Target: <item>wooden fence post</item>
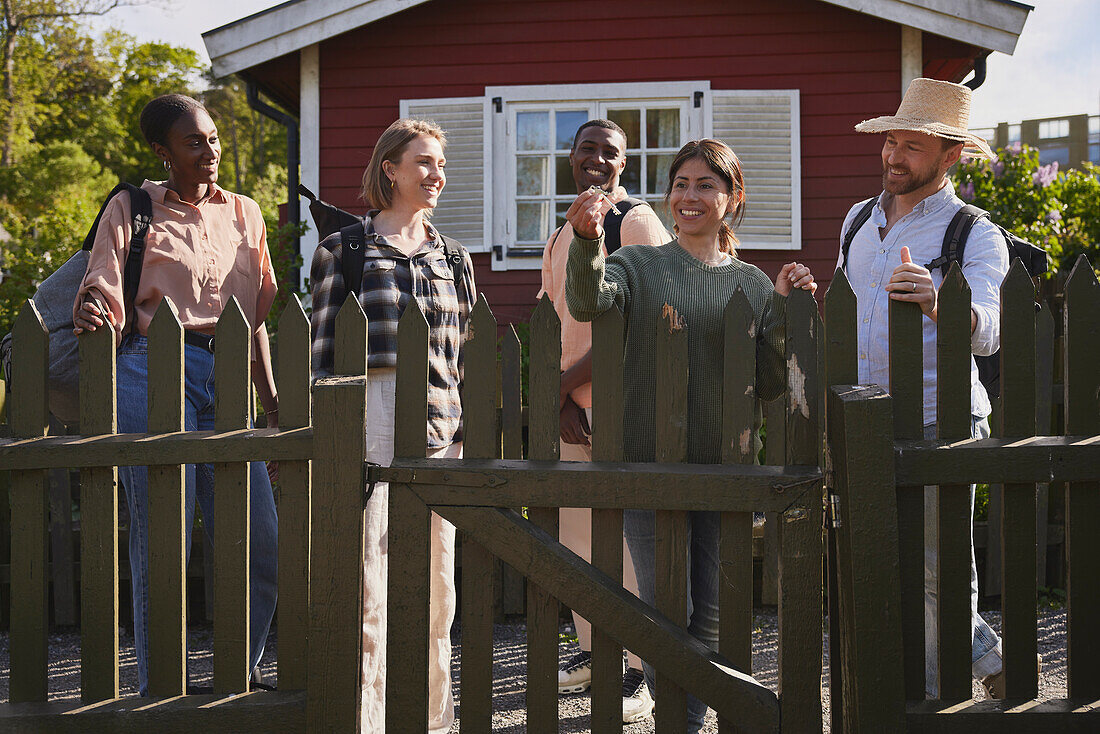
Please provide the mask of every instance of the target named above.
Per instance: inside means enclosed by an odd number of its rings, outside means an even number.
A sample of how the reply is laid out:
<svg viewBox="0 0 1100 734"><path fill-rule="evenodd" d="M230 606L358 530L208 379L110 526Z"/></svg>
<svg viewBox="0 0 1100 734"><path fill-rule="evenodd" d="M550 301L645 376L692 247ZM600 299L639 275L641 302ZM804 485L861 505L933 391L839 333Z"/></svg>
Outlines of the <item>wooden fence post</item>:
<svg viewBox="0 0 1100 734"><path fill-rule="evenodd" d="M803 498L782 514L779 523L780 564L779 583L779 686L782 721L794 731L819 731L822 726L820 686L822 638L821 617L822 548L821 543L822 494L819 482L805 491ZM820 466L823 445L820 432L821 376L819 371L816 326L817 307L813 295L798 288L787 297L786 356L788 394L787 415L787 464Z"/></svg>
<svg viewBox="0 0 1100 734"><path fill-rule="evenodd" d="M47 700L47 632L48 628L47 583L47 508L48 472L43 469L11 472L11 550L10 685L10 702L17 703ZM48 358L48 332L33 302L28 300L16 320L13 330L12 383L15 387L9 407L13 439L46 436L48 422L47 393Z"/></svg>
<svg viewBox="0 0 1100 734"><path fill-rule="evenodd" d="M1007 698L1032 699L1038 695L1038 680L1034 661L1037 654L1035 551L1036 529L1036 484L1006 483L1003 489L1000 520L1002 547L1002 645ZM1015 259L1001 286L1000 301L1002 438L1022 438L1035 435L1035 408L1036 390L1034 286L1021 260ZM990 527L995 519L990 515Z"/></svg>
<svg viewBox="0 0 1100 734"><path fill-rule="evenodd" d="M148 526L149 540L148 563L150 583L148 618L148 687L151 696L182 696L186 690L186 582L185 467L178 465L148 466ZM184 359L183 328L166 297L159 306L149 326L148 373L148 430L152 433L166 433L184 430Z"/></svg>
<svg viewBox="0 0 1100 734"><path fill-rule="evenodd" d="M50 553L53 623L58 626L69 626L78 624L76 601L75 557L73 540L71 471L68 467L54 467L49 470L50 482L49 510L50 524ZM50 435L65 435L67 426L51 414L50 419Z"/></svg>
<svg viewBox="0 0 1100 734"><path fill-rule="evenodd" d="M623 409L624 319L618 308L611 308L592 322L592 380L593 414L592 457L594 461L623 462ZM592 651L591 726L594 734L622 733L622 698L621 677L623 648L620 643L599 627L592 626ZM605 509L593 508L591 512L592 565L614 579L623 579L623 511L619 509Z"/></svg>
<svg viewBox="0 0 1100 734"><path fill-rule="evenodd" d="M366 420L366 377L360 376L320 378L314 386L314 438L312 507L310 517L311 555L310 559L309 606L308 681L306 704L307 730L318 732L358 732L360 713L361 629L363 480Z"/></svg>
<svg viewBox="0 0 1100 734"><path fill-rule="evenodd" d="M84 468L81 473L81 675L82 700L88 703L117 697L119 690L119 647L118 624L119 613L117 468L113 467ZM111 434L116 431L115 335L111 329L101 328L79 336L81 429L85 435Z"/></svg>
<svg viewBox="0 0 1100 734"><path fill-rule="evenodd" d="M655 439L656 462L679 463L687 459L688 355L687 329L674 309L667 309L656 322ZM687 627L687 587L689 570L687 566L688 517L686 512L679 510L655 510L654 516L655 602L658 610L677 625ZM687 716L687 694L675 679L657 672L656 693L661 705L655 709L655 727L663 732L684 732Z"/></svg>
<svg viewBox="0 0 1100 734"><path fill-rule="evenodd" d="M938 510L937 596L938 628L938 695L941 700L969 700L971 696L973 626L970 597L970 544L972 515L968 484L943 484L939 487ZM959 441L971 438L970 377L971 343L971 293L960 268L954 262L938 292L937 351L937 433L939 440Z"/></svg>
<svg viewBox="0 0 1100 734"><path fill-rule="evenodd" d="M388 523L387 672L385 709L387 728L393 731L426 731L428 716L428 649L430 609L430 534L431 512L408 486L390 483L389 488ZM401 458L424 458L426 454L428 359L428 325L416 299L410 299L398 325L398 361L394 425L394 455Z"/></svg>
<svg viewBox="0 0 1100 734"><path fill-rule="evenodd" d="M529 369L529 457L534 460L555 461L559 460L559 412L561 333L560 321L548 296L544 294L532 316L530 330L531 341ZM533 734L547 734L558 731L558 699L557 684L559 617L559 601L538 585L537 580L527 578L527 728ZM528 518L556 539L558 535L558 509L532 506L528 508Z"/></svg>
<svg viewBox="0 0 1100 734"><path fill-rule="evenodd" d="M1049 304L1043 304L1035 314L1036 376L1036 412L1035 435L1047 436L1051 434L1053 399L1054 323ZM1036 560L1037 586L1047 586L1047 547L1048 543L1049 483L1039 483L1037 489L1036 537Z"/></svg>
<svg viewBox="0 0 1100 734"><path fill-rule="evenodd" d="M278 653L278 684L281 690L306 689L308 677L309 600L311 528L311 466L309 461L281 461L279 465L278 494L278 566L279 586L278 615L279 648ZM279 320L278 351L279 425L284 430L311 426L310 369L310 324L297 297L292 296Z"/></svg>
<svg viewBox="0 0 1100 734"><path fill-rule="evenodd" d="M523 459L522 377L521 372L521 343L513 325L509 325L502 339L501 348L501 431L504 458ZM500 615L521 614L525 612L525 578L510 566L498 560L497 565L500 577Z"/></svg>
<svg viewBox="0 0 1100 734"><path fill-rule="evenodd" d="M490 731L492 727L493 595L487 592L493 590L496 560L487 550L468 534L462 533L462 703L461 730L466 734ZM496 418L497 393L496 388L497 322L483 296L474 305L468 320L465 347L465 364L466 376L463 398L465 422L463 456L469 459L497 459L501 453L501 440Z"/></svg>
<svg viewBox="0 0 1100 734"><path fill-rule="evenodd" d="M894 491L894 468L891 399L880 386L837 386L830 387L828 414L830 445L839 509L837 536L839 585L845 622L841 629L844 663L843 723L848 734L905 731L906 679L895 672L903 651L901 589L897 496Z"/></svg>
<svg viewBox="0 0 1100 734"><path fill-rule="evenodd" d="M1095 532L1100 515L1100 481L1066 483L1067 624L1067 685L1069 698L1100 699L1100 628L1097 624L1100 614L1100 533ZM1065 435L1100 436L1100 372L1097 367L1100 336L1100 288L1089 260L1082 254L1076 262L1065 288L1064 330L1066 347L1064 380L1065 392Z"/></svg>
<svg viewBox="0 0 1100 734"><path fill-rule="evenodd" d="M823 396L827 396L829 386L857 384L858 375L857 299L842 268L837 268L824 300L824 333L821 339L825 350L823 361L825 376ZM846 574L839 570L838 522L837 508L830 503L826 535L828 566L828 595L830 694L830 714L831 730L840 734L845 731L846 683L847 652L843 641L842 620L848 618L847 606L850 602L850 589L840 589L841 578L851 579L850 568ZM827 478L834 474L836 457L832 454L831 435L828 440L825 463L827 490L835 493L836 484Z"/></svg>
<svg viewBox="0 0 1100 734"><path fill-rule="evenodd" d="M907 700L923 700L926 691L925 670L925 487L921 486L896 486L901 588L901 618L904 653L903 660ZM923 440L924 409L923 384L923 315L918 304L890 300L889 308L889 391L892 398L894 440ZM859 359L866 360L867 354L860 352Z"/></svg>
<svg viewBox="0 0 1100 734"><path fill-rule="evenodd" d="M250 663L250 468L248 462L220 463L214 463L215 509L216 520L214 528L215 572L214 685L217 694L249 691ZM220 433L249 427L251 388L250 369L252 330L236 299L232 298L223 311L216 328L215 353L215 430Z"/></svg>

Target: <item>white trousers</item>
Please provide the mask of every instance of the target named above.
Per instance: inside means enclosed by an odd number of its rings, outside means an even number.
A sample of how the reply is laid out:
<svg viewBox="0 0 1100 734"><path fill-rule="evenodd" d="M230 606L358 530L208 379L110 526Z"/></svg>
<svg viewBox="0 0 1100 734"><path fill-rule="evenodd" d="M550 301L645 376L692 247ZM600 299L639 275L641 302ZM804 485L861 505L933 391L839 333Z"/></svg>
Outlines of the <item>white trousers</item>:
<svg viewBox="0 0 1100 734"><path fill-rule="evenodd" d="M591 508L559 508L559 542L568 548L586 561L591 563ZM565 461L592 461L592 447L561 442L560 444L560 460ZM638 585L632 560L624 537L623 539L623 584L625 589L638 597ZM572 612L580 649L591 652L591 624L577 613ZM642 669L642 660L635 654L628 651L627 656L628 668ZM591 409L586 409L590 425L592 420Z"/></svg>
<svg viewBox="0 0 1100 734"><path fill-rule="evenodd" d="M361 702L361 731L365 734L385 734L386 641L387 633L388 484L378 482L364 512L364 525ZM455 527L432 512L431 521L429 656L428 724L430 732L447 732L454 721L454 707L450 671L451 652L450 633L456 610L456 595L454 579ZM368 371L366 459L384 466L391 463L394 453L395 371ZM460 458L463 444L456 444L428 453L430 458ZM416 718L416 712L405 712L408 722Z"/></svg>

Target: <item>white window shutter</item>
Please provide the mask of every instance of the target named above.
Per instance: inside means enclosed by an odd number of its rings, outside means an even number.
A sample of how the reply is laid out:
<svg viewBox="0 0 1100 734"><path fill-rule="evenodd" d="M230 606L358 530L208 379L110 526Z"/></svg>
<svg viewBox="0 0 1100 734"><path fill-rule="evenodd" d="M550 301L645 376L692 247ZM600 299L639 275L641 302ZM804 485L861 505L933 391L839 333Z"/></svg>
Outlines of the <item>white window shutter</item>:
<svg viewBox="0 0 1100 734"><path fill-rule="evenodd" d="M712 90L712 134L730 146L741 160L746 189L746 216L736 231L742 249L801 249L801 206L798 90Z"/></svg>
<svg viewBox="0 0 1100 734"><path fill-rule="evenodd" d="M444 130L447 140L445 155L447 182L431 221L443 234L458 240L472 252L489 250L485 227L484 207L487 172L485 161L485 99L481 97L462 98L402 100L400 107L402 117L425 119L436 123Z"/></svg>

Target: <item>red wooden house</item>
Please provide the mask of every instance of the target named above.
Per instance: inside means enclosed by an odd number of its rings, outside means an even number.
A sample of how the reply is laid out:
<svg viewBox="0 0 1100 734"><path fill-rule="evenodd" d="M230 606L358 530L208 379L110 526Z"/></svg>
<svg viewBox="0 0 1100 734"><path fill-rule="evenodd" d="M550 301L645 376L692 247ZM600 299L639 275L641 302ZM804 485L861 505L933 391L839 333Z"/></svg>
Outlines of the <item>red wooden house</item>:
<svg viewBox="0 0 1100 734"><path fill-rule="evenodd" d="M301 180L327 201L358 212L358 185L378 134L399 115L436 119L448 133L448 183L433 221L473 252L478 283L501 322L526 320L538 292L541 247L575 194L565 158L577 124L595 115L615 119L628 131L629 159L624 183L633 194L652 201L660 212L669 160L683 142L706 135L726 140L741 156L746 172L747 215L739 233L742 257L774 275L780 262L795 258L810 265L823 283L828 281L837 259L839 226L850 204L880 191L879 138L853 132L855 122L895 111L908 80L921 75L957 81L984 77L984 59L992 50L1011 54L1031 7L1009 0L640 0L628 3L569 0L291 0L203 35L217 75L239 73L300 121ZM302 239L305 276L317 237Z"/></svg>

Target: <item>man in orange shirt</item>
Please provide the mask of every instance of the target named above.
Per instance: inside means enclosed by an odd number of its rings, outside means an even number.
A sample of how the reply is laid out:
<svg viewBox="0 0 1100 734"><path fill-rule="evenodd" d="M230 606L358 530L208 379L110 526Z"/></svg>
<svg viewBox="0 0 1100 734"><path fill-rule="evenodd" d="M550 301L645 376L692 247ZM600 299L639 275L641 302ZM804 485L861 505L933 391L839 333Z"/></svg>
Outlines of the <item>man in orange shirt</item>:
<svg viewBox="0 0 1100 734"><path fill-rule="evenodd" d="M560 455L562 461L591 461L591 324L577 322L569 313L565 298L566 264L574 231L567 221L551 235L544 250L542 264L542 293L548 294L561 321L562 343L560 413L561 448ZM577 130L569 159L578 194L595 185L604 191L621 214L609 211L605 219L604 255L610 255L622 245L660 245L672 239L651 207L643 201L630 198L618 182L626 164L627 135L616 123L596 118L583 124ZM591 678L591 625L574 611L573 615L581 651L559 669L559 693L578 693L589 689ZM623 684L623 719L626 724L640 721L650 715L654 704L642 677L641 659L629 652ZM586 560L591 561L591 510L586 508L561 508L559 519L559 538L564 545ZM638 590L633 564L624 541L624 587L636 595Z"/></svg>

